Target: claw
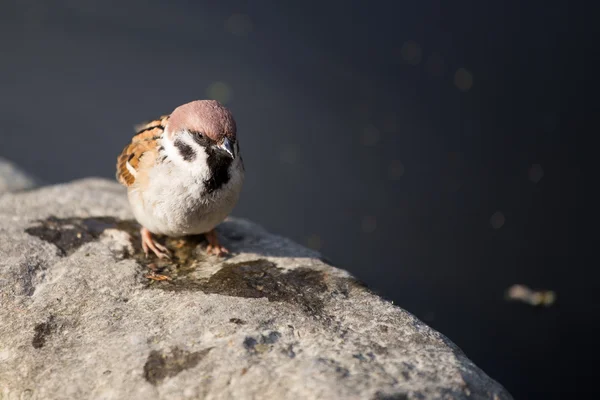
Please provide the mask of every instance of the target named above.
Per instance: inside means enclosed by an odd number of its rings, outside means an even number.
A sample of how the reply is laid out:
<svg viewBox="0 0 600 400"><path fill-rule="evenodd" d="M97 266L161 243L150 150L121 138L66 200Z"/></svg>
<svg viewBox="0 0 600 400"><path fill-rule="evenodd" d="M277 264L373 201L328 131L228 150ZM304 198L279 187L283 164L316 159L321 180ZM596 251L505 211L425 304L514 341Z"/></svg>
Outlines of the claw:
<svg viewBox="0 0 600 400"><path fill-rule="evenodd" d="M219 245L215 246L209 244L207 247L207 250L206 250L209 255L212 255L221 256L225 254L229 254L229 250L224 247Z"/></svg>
<svg viewBox="0 0 600 400"><path fill-rule="evenodd" d="M140 232L142 240L142 247L146 257L148 257L149 251L150 250L160 259L166 258L170 260L170 253L168 249L164 246L158 243L153 239L150 231L143 227Z"/></svg>
<svg viewBox="0 0 600 400"><path fill-rule="evenodd" d="M206 238L209 243L206 250L209 255L221 256L227 254L229 254L229 250L220 244L215 230L214 229L204 234Z"/></svg>

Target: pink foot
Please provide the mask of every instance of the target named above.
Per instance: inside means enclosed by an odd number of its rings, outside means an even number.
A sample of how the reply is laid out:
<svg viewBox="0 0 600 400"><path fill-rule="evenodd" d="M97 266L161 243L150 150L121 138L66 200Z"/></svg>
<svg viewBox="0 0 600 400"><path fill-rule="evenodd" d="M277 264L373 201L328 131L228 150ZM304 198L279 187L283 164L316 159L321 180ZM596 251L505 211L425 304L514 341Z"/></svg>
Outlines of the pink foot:
<svg viewBox="0 0 600 400"><path fill-rule="evenodd" d="M230 253L224 246L220 245L217 235L214 229L204 234L209 244L208 245L206 250L209 255L212 254L217 256L221 256Z"/></svg>
<svg viewBox="0 0 600 400"><path fill-rule="evenodd" d="M159 259L167 258L170 259L170 253L168 249L155 241L154 240L150 231L146 228L142 228L140 232L142 240L142 248L147 258L150 249Z"/></svg>

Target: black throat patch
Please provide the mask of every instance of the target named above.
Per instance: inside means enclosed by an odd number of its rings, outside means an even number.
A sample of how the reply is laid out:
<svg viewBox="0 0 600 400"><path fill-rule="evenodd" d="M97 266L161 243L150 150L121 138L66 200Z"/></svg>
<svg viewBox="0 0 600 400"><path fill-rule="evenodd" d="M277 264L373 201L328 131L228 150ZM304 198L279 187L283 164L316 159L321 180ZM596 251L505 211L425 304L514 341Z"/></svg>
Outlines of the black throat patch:
<svg viewBox="0 0 600 400"><path fill-rule="evenodd" d="M229 168L233 160L230 156L220 151L218 151L208 146L206 149L208 157L207 158L207 162L210 173L210 177L204 182L207 193L211 193L221 188L221 187L229 182L230 178Z"/></svg>

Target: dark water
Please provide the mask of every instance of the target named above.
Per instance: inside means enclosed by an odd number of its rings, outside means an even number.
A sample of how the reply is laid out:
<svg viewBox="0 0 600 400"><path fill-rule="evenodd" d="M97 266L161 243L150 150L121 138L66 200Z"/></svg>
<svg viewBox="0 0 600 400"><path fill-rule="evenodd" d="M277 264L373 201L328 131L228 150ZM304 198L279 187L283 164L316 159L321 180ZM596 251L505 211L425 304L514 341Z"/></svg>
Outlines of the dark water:
<svg viewBox="0 0 600 400"><path fill-rule="evenodd" d="M593 371L584 364L593 352L575 349L593 335L592 322L600 315L591 295L598 286L582 253L580 140L591 120L580 90L593 48L588 11L566 2L481 1L361 2L334 1L270 2L98 1L2 1L0 11L0 123L2 127L0 154L50 183L94 175L113 178L116 157L131 136L132 126L194 99L211 97L223 100L235 113L247 171L245 190L235 214L255 220L271 230L321 250L338 265L348 269L375 290L421 318L456 342L480 366L519 399L560 398L583 391ZM555 306L543 310L504 301L504 289L515 283L555 290L559 298Z"/></svg>

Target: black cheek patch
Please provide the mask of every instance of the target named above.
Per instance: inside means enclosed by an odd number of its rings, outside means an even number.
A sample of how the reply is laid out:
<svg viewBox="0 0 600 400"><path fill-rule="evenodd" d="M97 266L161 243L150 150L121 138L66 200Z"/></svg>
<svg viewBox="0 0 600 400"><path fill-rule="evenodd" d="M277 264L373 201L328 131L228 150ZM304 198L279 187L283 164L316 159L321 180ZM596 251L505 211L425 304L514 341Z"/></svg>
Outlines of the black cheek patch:
<svg viewBox="0 0 600 400"><path fill-rule="evenodd" d="M196 154L193 148L187 144L180 140L176 140L174 144L185 161L192 161L196 158Z"/></svg>

